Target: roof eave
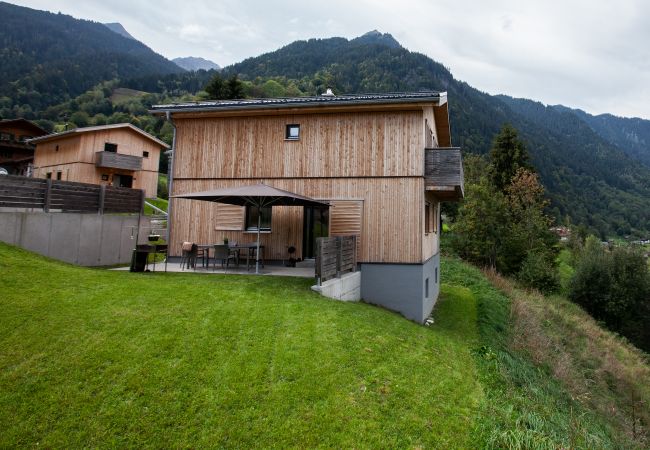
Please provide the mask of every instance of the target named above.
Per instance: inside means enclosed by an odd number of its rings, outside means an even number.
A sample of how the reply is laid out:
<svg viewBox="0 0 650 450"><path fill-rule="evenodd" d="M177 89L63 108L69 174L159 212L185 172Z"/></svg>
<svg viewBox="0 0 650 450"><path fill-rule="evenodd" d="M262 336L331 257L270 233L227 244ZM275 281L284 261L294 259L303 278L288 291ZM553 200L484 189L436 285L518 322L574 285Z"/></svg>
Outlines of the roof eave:
<svg viewBox="0 0 650 450"><path fill-rule="evenodd" d="M169 105L153 105L149 112L154 115L160 115L168 113L190 113L205 112L238 111L265 110L314 108L327 107L333 108L341 106L355 106L378 105L401 104L411 104L434 103L437 105L445 104L447 100L447 94L444 92L426 97L416 98L400 98L369 100L362 101L351 99L332 102L327 100L302 103L288 103L258 104L234 105L200 105L184 107L165 107Z"/></svg>

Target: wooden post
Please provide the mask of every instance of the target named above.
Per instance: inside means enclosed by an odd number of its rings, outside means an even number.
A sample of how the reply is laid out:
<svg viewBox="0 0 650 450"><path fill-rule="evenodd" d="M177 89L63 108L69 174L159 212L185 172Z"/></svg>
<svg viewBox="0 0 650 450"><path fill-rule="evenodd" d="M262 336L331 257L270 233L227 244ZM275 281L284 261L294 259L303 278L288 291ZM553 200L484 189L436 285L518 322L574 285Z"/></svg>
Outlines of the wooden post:
<svg viewBox="0 0 650 450"><path fill-rule="evenodd" d="M106 188L105 184L100 186L99 197L99 207L98 212L100 215L104 213L105 196L106 192Z"/></svg>
<svg viewBox="0 0 650 450"><path fill-rule="evenodd" d="M322 266L321 268L322 260L321 256L322 252L322 246L323 238L316 238L316 252L315 269L317 280L317 285L320 286L321 282Z"/></svg>
<svg viewBox="0 0 650 450"><path fill-rule="evenodd" d="M142 215L144 214L145 196L145 192L144 190L140 190L140 210L139 214Z"/></svg>
<svg viewBox="0 0 650 450"><path fill-rule="evenodd" d="M342 255L343 247L342 243L343 245L342 237L338 236L336 238L336 249L337 253L336 266L336 277L339 278L341 277L342 259L343 261Z"/></svg>
<svg viewBox="0 0 650 450"><path fill-rule="evenodd" d="M44 204L44 212L49 212L51 202L52 186L52 182L51 178L49 178L45 181L47 181L46 186Z"/></svg>

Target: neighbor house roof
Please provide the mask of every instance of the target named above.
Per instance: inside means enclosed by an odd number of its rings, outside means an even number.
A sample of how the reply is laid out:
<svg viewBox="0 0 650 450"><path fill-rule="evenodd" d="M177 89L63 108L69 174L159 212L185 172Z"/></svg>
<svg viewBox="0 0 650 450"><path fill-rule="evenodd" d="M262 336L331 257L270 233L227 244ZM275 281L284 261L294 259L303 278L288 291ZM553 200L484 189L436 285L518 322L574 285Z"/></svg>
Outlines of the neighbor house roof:
<svg viewBox="0 0 650 450"><path fill-rule="evenodd" d="M19 118L17 119L8 119L0 120L0 129L4 129L7 127L23 127L32 130L34 134L41 135L46 135L48 132L36 124L30 121L23 118Z"/></svg>
<svg viewBox="0 0 650 450"><path fill-rule="evenodd" d="M114 124L90 127L78 128L58 133L55 133L29 140L28 142L36 144L60 139L84 133L124 128L129 129L156 143L165 148L170 148L169 145L137 127L129 123L121 123L119 124Z"/></svg>
<svg viewBox="0 0 650 450"><path fill-rule="evenodd" d="M446 103L447 92L429 91L406 93L385 93L350 95L323 95L312 97L273 98L220 100L210 101L177 103L162 105L152 105L150 112L155 113L173 112L220 111L258 109L276 109L287 108L341 106L364 105L380 105L414 103L429 103L442 104Z"/></svg>

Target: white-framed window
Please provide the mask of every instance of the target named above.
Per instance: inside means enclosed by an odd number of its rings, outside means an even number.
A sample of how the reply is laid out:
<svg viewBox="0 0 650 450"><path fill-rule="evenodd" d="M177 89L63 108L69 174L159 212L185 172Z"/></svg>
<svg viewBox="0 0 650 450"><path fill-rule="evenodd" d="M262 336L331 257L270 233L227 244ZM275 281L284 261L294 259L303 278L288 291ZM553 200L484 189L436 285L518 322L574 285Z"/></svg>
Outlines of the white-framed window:
<svg viewBox="0 0 650 450"><path fill-rule="evenodd" d="M298 124L287 124L286 126L285 137L286 140L299 140L300 136L300 125Z"/></svg>

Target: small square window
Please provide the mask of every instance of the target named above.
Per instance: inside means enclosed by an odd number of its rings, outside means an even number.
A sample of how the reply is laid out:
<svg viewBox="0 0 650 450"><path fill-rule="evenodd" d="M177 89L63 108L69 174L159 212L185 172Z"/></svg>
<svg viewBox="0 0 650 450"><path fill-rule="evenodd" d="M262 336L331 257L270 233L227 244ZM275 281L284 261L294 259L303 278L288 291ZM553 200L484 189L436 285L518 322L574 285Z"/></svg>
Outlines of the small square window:
<svg viewBox="0 0 650 450"><path fill-rule="evenodd" d="M58 152L59 150L59 145L56 145L55 148L55 152Z"/></svg>
<svg viewBox="0 0 650 450"><path fill-rule="evenodd" d="M62 178L62 173L63 172L59 171L58 170L56 178L57 180L61 180Z"/></svg>
<svg viewBox="0 0 650 450"><path fill-rule="evenodd" d="M46 179L51 179L52 177L52 172L47 172L46 175Z"/></svg>
<svg viewBox="0 0 650 450"><path fill-rule="evenodd" d="M109 179L109 175L107 174L102 174L101 176L101 180L104 181L108 181Z"/></svg>
<svg viewBox="0 0 650 450"><path fill-rule="evenodd" d="M117 152L117 144L110 143L106 142L104 147L104 151L109 152Z"/></svg>
<svg viewBox="0 0 650 450"><path fill-rule="evenodd" d="M149 156L149 152L147 151L143 151L143 156L144 158L148 158Z"/></svg>
<svg viewBox="0 0 650 450"><path fill-rule="evenodd" d="M285 138L288 140L298 140L300 137L300 125L298 124L287 124L286 129Z"/></svg>

